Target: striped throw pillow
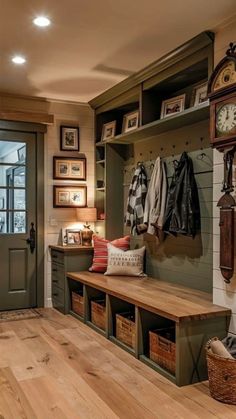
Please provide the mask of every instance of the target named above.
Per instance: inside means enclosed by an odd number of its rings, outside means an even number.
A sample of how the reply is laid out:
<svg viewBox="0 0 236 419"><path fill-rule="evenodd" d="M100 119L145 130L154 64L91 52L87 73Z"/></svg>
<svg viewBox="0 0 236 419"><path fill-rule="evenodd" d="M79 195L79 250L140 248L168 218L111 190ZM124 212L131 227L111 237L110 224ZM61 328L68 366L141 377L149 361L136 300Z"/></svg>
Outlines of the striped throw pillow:
<svg viewBox="0 0 236 419"><path fill-rule="evenodd" d="M125 251L130 249L130 236L126 236L112 241L107 240L98 236L94 235L93 237L94 245L94 253L92 265L89 269L89 271L94 272L102 273L106 272L107 268L108 258L108 253L107 244L110 243L114 246L120 249Z"/></svg>

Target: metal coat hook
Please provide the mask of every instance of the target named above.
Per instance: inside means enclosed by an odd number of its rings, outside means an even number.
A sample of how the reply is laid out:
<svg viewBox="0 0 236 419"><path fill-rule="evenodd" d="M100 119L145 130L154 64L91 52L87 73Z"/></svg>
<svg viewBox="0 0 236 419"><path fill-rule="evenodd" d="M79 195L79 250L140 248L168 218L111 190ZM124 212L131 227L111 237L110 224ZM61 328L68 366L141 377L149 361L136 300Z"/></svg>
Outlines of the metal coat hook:
<svg viewBox="0 0 236 419"><path fill-rule="evenodd" d="M201 145L201 150L203 150L203 145L202 144L204 140L204 137L200 137Z"/></svg>
<svg viewBox="0 0 236 419"><path fill-rule="evenodd" d="M175 145L172 145L173 150L175 149ZM172 157L174 157L174 152L173 152Z"/></svg>
<svg viewBox="0 0 236 419"><path fill-rule="evenodd" d="M203 152L201 153L198 155L197 154L197 159L201 160L205 159L203 158L206 157L206 153Z"/></svg>

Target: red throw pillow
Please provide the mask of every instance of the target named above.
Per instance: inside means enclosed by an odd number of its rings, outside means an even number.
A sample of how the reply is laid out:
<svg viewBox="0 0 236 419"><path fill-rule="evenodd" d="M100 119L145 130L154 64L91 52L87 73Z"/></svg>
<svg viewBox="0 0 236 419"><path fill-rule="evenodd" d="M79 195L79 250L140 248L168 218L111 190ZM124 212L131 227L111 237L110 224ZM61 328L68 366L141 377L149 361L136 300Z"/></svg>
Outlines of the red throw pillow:
<svg viewBox="0 0 236 419"><path fill-rule="evenodd" d="M89 271L94 272L104 273L107 269L108 255L107 243L111 243L114 246L125 251L130 249L130 236L127 236L111 241L99 237L95 235L94 237L93 235L94 247L94 253L92 265L89 269Z"/></svg>

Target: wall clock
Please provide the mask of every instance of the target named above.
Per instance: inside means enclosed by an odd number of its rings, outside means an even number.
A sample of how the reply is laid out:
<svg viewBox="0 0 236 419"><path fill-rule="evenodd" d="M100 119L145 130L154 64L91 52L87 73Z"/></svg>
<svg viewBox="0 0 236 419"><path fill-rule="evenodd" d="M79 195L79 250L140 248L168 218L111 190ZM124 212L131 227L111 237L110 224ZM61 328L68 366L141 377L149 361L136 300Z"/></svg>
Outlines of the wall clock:
<svg viewBox="0 0 236 419"><path fill-rule="evenodd" d="M217 204L220 208L220 266L221 272L224 278L225 282L229 283L234 271L234 209L236 203L231 193L234 189L232 183L232 168L235 150L236 150L236 44L230 43L229 48L226 52L226 56L222 59L216 67L211 76L208 85L208 95L210 102L210 139L212 146L224 153L224 177L222 191L224 193Z"/></svg>

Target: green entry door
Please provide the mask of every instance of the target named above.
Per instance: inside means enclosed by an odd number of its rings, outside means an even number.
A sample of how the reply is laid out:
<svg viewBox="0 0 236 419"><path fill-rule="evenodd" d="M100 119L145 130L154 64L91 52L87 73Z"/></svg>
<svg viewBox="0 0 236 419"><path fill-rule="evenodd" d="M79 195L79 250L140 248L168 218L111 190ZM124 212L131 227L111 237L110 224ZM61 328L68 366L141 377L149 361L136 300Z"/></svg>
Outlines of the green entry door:
<svg viewBox="0 0 236 419"><path fill-rule="evenodd" d="M31 228L36 229L36 151L36 136L32 133L26 133L11 131L0 130L0 310L5 310L27 308L36 306L36 248L37 244L34 240L35 234L30 233Z"/></svg>

